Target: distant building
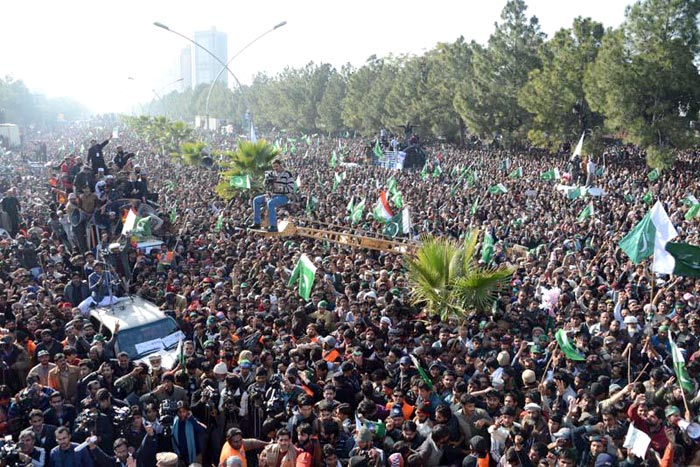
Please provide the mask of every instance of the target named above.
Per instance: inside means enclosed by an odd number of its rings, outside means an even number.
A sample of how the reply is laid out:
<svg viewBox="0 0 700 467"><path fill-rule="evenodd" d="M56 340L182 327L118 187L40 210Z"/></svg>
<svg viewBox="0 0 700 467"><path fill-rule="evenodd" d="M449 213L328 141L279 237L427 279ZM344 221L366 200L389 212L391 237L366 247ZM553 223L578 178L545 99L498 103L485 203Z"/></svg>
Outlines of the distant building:
<svg viewBox="0 0 700 467"><path fill-rule="evenodd" d="M199 47L193 46L194 58L194 76L193 81L195 87L200 84L208 84L212 83L222 67L220 63ZM221 62L225 63L228 61L227 48L227 33L219 32L213 26L211 30L195 32L194 40L213 53ZM228 86L228 78L227 73L223 73L217 81Z"/></svg>
<svg viewBox="0 0 700 467"><path fill-rule="evenodd" d="M179 64L179 78L182 78L182 80L179 84L180 90L183 91L192 88L192 55L190 47L186 47L181 50Z"/></svg>

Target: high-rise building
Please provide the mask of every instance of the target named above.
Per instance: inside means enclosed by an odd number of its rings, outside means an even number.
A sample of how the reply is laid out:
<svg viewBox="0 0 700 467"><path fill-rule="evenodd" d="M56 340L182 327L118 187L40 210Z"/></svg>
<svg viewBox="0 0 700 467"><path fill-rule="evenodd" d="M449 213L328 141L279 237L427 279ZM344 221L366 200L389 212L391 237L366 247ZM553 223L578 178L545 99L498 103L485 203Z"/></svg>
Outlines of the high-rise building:
<svg viewBox="0 0 700 467"><path fill-rule="evenodd" d="M203 83L210 84L218 74L222 67L220 63L199 47L194 46L194 85L196 86ZM213 26L211 30L195 32L194 40L210 51L223 63L228 62L227 51L227 33L219 32ZM223 73L217 81L228 86L228 78L227 73Z"/></svg>
<svg viewBox="0 0 700 467"><path fill-rule="evenodd" d="M192 63L191 48L187 47L181 50L179 64L179 76L182 80L179 84L180 90L184 91L184 90L192 88Z"/></svg>

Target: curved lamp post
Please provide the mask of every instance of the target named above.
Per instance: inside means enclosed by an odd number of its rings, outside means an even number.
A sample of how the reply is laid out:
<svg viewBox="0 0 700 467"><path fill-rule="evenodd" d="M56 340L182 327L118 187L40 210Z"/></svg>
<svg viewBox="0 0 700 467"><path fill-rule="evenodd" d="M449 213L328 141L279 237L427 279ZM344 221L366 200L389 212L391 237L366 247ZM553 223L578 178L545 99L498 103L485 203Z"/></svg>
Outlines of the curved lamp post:
<svg viewBox="0 0 700 467"><path fill-rule="evenodd" d="M234 54L220 70L210 85L207 95L205 107L205 113L207 121L207 129L209 129L208 122L209 124L209 105L211 94L216 83L223 73L223 72L227 70L232 61L248 48L251 46L263 37L272 32L286 25L288 21L282 21L274 26L274 27L264 32L255 38ZM244 90L240 83L236 80L237 83L241 92L242 98L246 107L247 113L250 113L250 107ZM253 125L252 113L250 116L251 121L251 125Z"/></svg>
<svg viewBox="0 0 700 467"><path fill-rule="evenodd" d="M157 91L154 89L152 89L153 94L155 95L158 100L162 102L162 98L160 94L160 92L161 92L174 84L175 84L184 80L184 78L180 78L178 79L173 81L167 84L162 87ZM153 101L149 104L149 113L148 111L149 117L151 114L151 108ZM134 78L130 77L129 78L130 80L134 80Z"/></svg>
<svg viewBox="0 0 700 467"><path fill-rule="evenodd" d="M234 79L238 86L242 89L242 85L236 76L231 70L228 65L218 58L215 54L205 47L188 37L170 28L162 23L158 22L153 22L154 26L158 27L165 30L177 35L193 44L201 49L211 56L215 60L222 65L224 69L228 71ZM209 123L207 118L207 130L209 127ZM247 101L244 100L247 108Z"/></svg>

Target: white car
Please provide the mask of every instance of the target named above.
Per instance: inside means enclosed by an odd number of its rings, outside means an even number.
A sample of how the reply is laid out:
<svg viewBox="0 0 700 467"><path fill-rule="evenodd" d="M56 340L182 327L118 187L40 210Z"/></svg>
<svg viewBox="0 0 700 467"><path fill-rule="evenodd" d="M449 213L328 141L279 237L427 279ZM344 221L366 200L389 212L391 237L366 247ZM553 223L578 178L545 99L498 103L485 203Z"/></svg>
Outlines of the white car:
<svg viewBox="0 0 700 467"><path fill-rule="evenodd" d="M111 338L118 321L119 329L115 343L115 354L124 350L135 363L142 362L148 363L148 355L158 352L162 358L162 366L167 369L173 367L177 361L178 355L178 345L185 339L185 335L179 328L176 321L162 311L154 304L138 296L119 297L116 303L111 306L92 308L89 314L89 318L97 333L103 334L107 340Z"/></svg>

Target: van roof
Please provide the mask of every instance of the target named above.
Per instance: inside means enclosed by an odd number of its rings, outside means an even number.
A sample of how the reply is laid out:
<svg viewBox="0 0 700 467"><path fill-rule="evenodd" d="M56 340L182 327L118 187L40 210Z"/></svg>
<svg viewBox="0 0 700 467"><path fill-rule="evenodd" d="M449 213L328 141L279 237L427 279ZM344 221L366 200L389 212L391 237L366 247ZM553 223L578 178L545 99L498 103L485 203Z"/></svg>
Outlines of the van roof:
<svg viewBox="0 0 700 467"><path fill-rule="evenodd" d="M89 315L99 320L110 332L114 331L117 322L120 322L120 330L137 327L164 319L166 316L156 305L138 296L120 297L117 303L111 306L92 308Z"/></svg>

